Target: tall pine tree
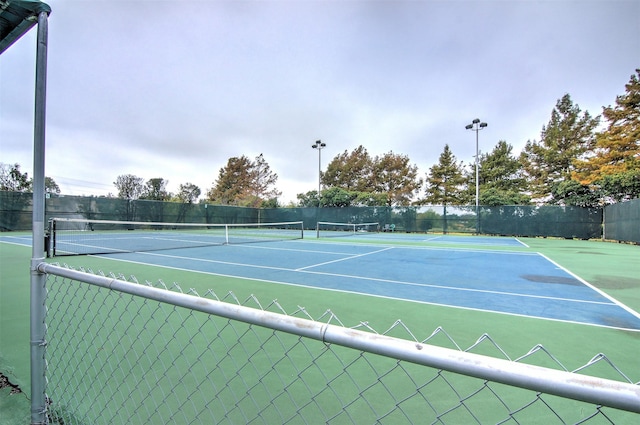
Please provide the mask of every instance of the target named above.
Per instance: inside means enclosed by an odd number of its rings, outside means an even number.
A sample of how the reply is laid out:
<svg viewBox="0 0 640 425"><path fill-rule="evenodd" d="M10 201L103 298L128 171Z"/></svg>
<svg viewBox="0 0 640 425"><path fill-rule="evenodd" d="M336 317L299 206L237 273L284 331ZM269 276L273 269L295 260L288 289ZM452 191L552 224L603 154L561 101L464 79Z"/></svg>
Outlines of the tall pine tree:
<svg viewBox="0 0 640 425"><path fill-rule="evenodd" d="M464 176L462 162L458 163L456 158L447 144L444 149L439 158L439 162L431 167L426 179L426 195L422 203L433 205L466 205L470 200L469 194L466 190L466 179Z"/></svg>
<svg viewBox="0 0 640 425"><path fill-rule="evenodd" d="M626 93L616 97L616 107L603 107L603 115L608 124L604 131L597 134L595 148L592 156L576 161L576 170L572 176L582 184L596 186L604 197L617 201L634 198L640 196L640 69L636 69L636 74L631 76L629 83L625 85Z"/></svg>
<svg viewBox="0 0 640 425"><path fill-rule="evenodd" d="M595 129L599 122L599 117L593 118L587 111L583 113L577 104L573 103L569 95L565 94L557 103L553 110L548 125L543 127L540 141L528 141L525 146L520 158L533 198L555 204L560 204L564 201L557 196L558 188L561 183L571 179L572 173L576 170L575 161L591 150L595 144Z"/></svg>
<svg viewBox="0 0 640 425"><path fill-rule="evenodd" d="M517 157L512 154L513 147L505 141L499 141L490 154L481 154L479 164L480 204L489 206L508 205L521 205L530 203L530 198L526 193L526 181L522 173L521 165ZM471 171L468 176L469 182L469 193L473 192L473 196L475 196L475 172Z"/></svg>

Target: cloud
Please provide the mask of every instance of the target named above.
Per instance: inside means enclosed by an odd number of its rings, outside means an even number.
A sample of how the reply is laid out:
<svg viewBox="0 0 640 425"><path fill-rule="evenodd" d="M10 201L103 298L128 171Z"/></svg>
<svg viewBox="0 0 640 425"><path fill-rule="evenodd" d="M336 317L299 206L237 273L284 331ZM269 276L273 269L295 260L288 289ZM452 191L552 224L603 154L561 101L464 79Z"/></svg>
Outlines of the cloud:
<svg viewBox="0 0 640 425"><path fill-rule="evenodd" d="M310 145L319 138L328 144L321 156L325 166L335 155L363 144L373 156L390 151L408 155L424 176L448 143L457 159L472 163L476 138L463 127L476 116L490 124L480 135L481 151L490 151L500 139L509 142L518 152L527 140L537 139L557 100L567 92L582 109L596 116L619 95L636 67L640 50L639 3L633 1L485 2L332 2L135 1L95 2L51 0L48 83L47 174L55 178L64 192L115 191L112 183L118 175L130 173L146 178L164 177L176 192L180 183L193 182L206 192L230 157L244 155L253 158L262 153L278 178L284 201L295 200L295 194L317 189L317 153ZM31 167L35 41L33 30L0 57L0 134L2 162L20 162L26 171Z"/></svg>

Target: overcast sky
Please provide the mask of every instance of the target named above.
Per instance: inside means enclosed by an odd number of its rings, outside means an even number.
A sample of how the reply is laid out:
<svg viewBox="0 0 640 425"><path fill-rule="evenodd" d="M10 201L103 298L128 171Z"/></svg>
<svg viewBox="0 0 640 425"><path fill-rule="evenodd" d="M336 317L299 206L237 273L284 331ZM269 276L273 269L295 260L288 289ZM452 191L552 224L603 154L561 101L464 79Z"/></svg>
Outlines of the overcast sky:
<svg viewBox="0 0 640 425"><path fill-rule="evenodd" d="M49 21L46 175L55 179L65 195L118 193L113 183L120 174L133 174L146 179L161 177L169 181L169 191L176 192L180 183L195 183L206 193L229 158L244 155L253 159L261 153L277 175L283 203L296 200L296 194L318 189L318 152L310 147L319 138L328 145L322 152L322 169L338 154L363 145L373 157L390 151L408 156L423 178L448 143L458 160L473 163L475 152L475 133L464 129L476 116L489 124L479 135L481 152L490 152L499 140L506 140L518 155L527 140L538 140L557 100L567 92L581 109L597 115L625 91L624 86L640 64L640 0L531 1L141 1L109 1L49 0L52 11ZM0 56L0 162L19 165L32 176L33 126L36 28Z"/></svg>

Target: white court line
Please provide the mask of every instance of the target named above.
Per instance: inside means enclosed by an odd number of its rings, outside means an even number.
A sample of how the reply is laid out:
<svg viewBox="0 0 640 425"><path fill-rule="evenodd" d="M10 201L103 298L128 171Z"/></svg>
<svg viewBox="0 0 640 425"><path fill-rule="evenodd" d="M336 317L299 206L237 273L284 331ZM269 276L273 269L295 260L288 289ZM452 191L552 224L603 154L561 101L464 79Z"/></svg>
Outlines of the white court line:
<svg viewBox="0 0 640 425"><path fill-rule="evenodd" d="M392 244L394 245L379 243L381 244L363 243L347 244L331 242L321 242L322 244L331 245L346 245L354 247L356 246L375 247L380 247L382 246L392 248L397 248L413 250L425 250L459 252L489 253L492 254L518 255L531 256L537 256L538 254L534 252L501 250L495 249L481 249L477 248L455 247L429 246L421 246L406 244ZM305 243L305 241L290 241L297 243ZM249 246L247 245L237 244L236 246ZM304 250L300 250L300 252L305 252Z"/></svg>
<svg viewBox="0 0 640 425"><path fill-rule="evenodd" d="M258 249L280 251L285 251L301 253L325 254L330 255L355 255L351 252L326 251L322 250L310 250L295 248L283 248L270 246L266 246L246 244L231 244L226 247L235 247L245 249ZM360 246L358 245L349 245L352 246Z"/></svg>
<svg viewBox="0 0 640 425"><path fill-rule="evenodd" d="M317 267L321 265L328 264L364 256L387 250L393 248L387 248L382 250L348 257L343 259L335 260L322 263L297 269L247 264L207 259L195 258L163 254L151 252L141 252L138 254L152 256L182 259L199 262L229 265L242 267L303 273L327 276L341 278L345 278L409 286L467 292L481 293L516 297L565 301L575 303L602 305L616 305L616 302L607 302L583 300L567 298L536 295L477 289L433 284L409 282L397 280L367 277L360 276L325 272L321 272L306 270L311 267ZM261 280L237 275L225 275L212 272L201 272L208 274L250 279ZM316 286L302 284L297 285L311 288L324 289ZM176 268L178 270L198 271L190 269ZM133 263L139 263L135 261L121 260ZM108 257L96 256L102 258L112 259ZM174 267L164 266L160 266L172 269ZM275 282L278 283L287 283L285 282Z"/></svg>
<svg viewBox="0 0 640 425"><path fill-rule="evenodd" d="M537 253L557 267L572 276L578 280L586 286L595 291L604 297L608 299L614 304L622 308L636 317L640 319L640 314L631 308L622 303L605 292L594 286L588 282L562 266L548 257L541 253Z"/></svg>
<svg viewBox="0 0 640 425"><path fill-rule="evenodd" d="M5 243L10 245L14 245L26 247L31 247L32 242L32 238L30 236L28 240L26 240L22 237L17 237L7 236L3 238L11 238L16 239L19 241L15 242L4 240L0 240L0 243Z"/></svg>
<svg viewBox="0 0 640 425"><path fill-rule="evenodd" d="M251 281L277 284L318 290L352 294L360 296L369 296L377 298L388 299L396 301L410 302L420 304L459 309L487 313L487 312L517 317L528 318L580 325L611 329L617 329L626 331L639 332L637 329L624 328L599 324L538 316L484 309L480 308L462 306L403 298L359 292L341 289L316 287L303 284L256 278L202 271L163 265L151 264L137 261L120 259L97 255L94 256L96 257L113 261L119 261L153 267L157 267L199 274L235 279L243 279ZM316 272L304 271L301 273L311 273L320 274ZM283 269L290 271L292 269Z"/></svg>
<svg viewBox="0 0 640 425"><path fill-rule="evenodd" d="M293 271L303 271L307 269L317 267L328 264L349 260L377 253L382 252L393 249L393 247L388 247L386 248L366 253L354 255L347 257L316 264L296 269Z"/></svg>

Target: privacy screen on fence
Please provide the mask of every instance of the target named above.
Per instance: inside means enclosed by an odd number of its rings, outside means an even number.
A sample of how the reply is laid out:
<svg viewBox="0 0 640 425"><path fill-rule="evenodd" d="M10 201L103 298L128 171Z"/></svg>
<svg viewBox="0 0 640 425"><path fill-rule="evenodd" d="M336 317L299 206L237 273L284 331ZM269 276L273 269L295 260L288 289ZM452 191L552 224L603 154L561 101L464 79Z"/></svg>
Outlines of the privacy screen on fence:
<svg viewBox="0 0 640 425"><path fill-rule="evenodd" d="M382 230L392 228L397 232L476 233L493 235L558 237L583 239L602 238L604 225L604 237L608 239L640 243L640 199L607 206L603 209L561 206L481 206L476 214L475 206L434 206L314 208L284 208L262 209L243 207L125 199L102 197L83 197L51 195L46 201L46 218L59 217L65 218L151 222L224 224L282 222L302 221L304 229L315 230L318 222L353 223L377 223ZM0 231L31 230L32 210L32 193L0 192Z"/></svg>

